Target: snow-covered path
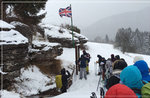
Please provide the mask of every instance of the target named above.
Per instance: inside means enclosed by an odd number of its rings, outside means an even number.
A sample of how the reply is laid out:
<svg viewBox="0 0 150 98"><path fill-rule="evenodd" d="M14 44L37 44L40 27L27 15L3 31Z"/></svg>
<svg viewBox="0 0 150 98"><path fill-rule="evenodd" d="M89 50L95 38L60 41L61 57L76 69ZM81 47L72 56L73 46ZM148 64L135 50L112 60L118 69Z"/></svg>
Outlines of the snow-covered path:
<svg viewBox="0 0 150 98"><path fill-rule="evenodd" d="M90 49L86 51L91 54L91 58L89 66L90 73L87 77L87 80L84 79L80 80L79 81L79 76L74 75L74 80L73 84L68 90L68 92L57 96L54 98L90 98L91 94L91 92L96 92L98 98L100 98L100 90L96 91L99 78L99 76L95 76L95 66L94 62L97 61L97 54L99 54L107 59L108 58L109 58L111 54L118 55L120 55L120 57L125 59L127 61L128 65L132 65L133 64L133 60L134 56L139 55L141 54L137 54L129 53L124 54L118 50L113 48L113 45L105 44L95 43L89 42L86 44L88 47ZM67 62L73 63L74 55L75 54L71 54L74 52L74 49L69 49L69 52L68 49L65 49L63 55L57 58L61 59L65 59L65 61L63 63L66 65ZM150 65L150 56L148 55L142 55L149 65ZM80 51L81 53L82 55L82 51ZM68 58L63 58L66 57ZM70 58L71 57L73 58Z"/></svg>

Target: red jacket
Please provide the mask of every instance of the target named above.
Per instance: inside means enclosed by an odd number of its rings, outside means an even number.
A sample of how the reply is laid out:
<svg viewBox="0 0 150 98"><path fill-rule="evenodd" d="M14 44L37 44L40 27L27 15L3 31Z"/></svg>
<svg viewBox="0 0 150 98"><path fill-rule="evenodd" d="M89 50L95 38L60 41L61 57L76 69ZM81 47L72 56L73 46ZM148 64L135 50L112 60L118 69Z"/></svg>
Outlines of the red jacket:
<svg viewBox="0 0 150 98"><path fill-rule="evenodd" d="M108 89L108 91L106 93L105 98L138 98L134 92L128 87L125 85L121 84L117 84Z"/></svg>

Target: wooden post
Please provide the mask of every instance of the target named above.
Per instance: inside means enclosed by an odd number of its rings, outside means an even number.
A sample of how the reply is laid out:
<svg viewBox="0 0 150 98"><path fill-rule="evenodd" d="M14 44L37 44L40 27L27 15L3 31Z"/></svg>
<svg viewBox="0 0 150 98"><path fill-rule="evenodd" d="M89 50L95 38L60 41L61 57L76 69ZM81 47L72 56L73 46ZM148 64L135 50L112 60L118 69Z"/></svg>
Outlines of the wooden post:
<svg viewBox="0 0 150 98"><path fill-rule="evenodd" d="M78 58L78 46L76 44L75 49L75 57L76 61L75 59L76 65L76 75L78 75L78 62L77 64Z"/></svg>

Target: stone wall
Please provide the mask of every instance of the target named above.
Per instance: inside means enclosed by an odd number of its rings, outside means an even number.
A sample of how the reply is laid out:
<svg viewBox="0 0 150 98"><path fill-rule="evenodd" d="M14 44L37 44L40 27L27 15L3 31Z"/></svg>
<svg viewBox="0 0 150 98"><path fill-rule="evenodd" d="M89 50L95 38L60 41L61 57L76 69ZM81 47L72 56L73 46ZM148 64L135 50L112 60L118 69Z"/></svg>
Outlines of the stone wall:
<svg viewBox="0 0 150 98"><path fill-rule="evenodd" d="M17 78L20 74L20 69L24 67L28 62L27 56L28 54L28 44L21 44L17 45L11 44L13 45L5 45L1 46L2 48L0 50L2 54L1 55L1 65L2 63L4 64L0 66L3 68L2 71L8 74L4 74L3 77L3 81L8 81L6 82L5 82L3 86L5 90L10 84L11 86L11 83L16 76Z"/></svg>

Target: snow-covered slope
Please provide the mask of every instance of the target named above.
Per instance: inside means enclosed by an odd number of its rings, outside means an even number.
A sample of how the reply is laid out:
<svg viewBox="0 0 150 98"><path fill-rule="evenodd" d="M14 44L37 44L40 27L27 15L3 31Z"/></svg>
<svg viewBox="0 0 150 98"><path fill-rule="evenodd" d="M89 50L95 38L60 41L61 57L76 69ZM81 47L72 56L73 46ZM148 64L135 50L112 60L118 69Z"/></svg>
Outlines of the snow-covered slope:
<svg viewBox="0 0 150 98"><path fill-rule="evenodd" d="M90 73L87 77L87 80L81 79L83 80L79 80L79 77L75 75L74 76L74 80L73 84L68 90L68 92L57 96L54 98L89 98L91 94L91 92L97 92L95 93L99 96L97 97L100 98L100 92L98 91L96 91L99 78L98 76L95 76L95 67L96 69L94 62L97 61L97 54L99 54L107 59L108 58L109 58L111 54L118 55L120 55L120 57L125 59L127 61L128 65L132 65L133 63L133 58L138 55L139 55L143 56L146 61L149 65L150 67L150 59L149 61L150 56L148 55L135 54L131 53L126 53L124 54L118 50L114 49L113 46L113 45L108 44L104 44L88 42L86 45L89 47L89 50L86 52L90 53L91 57L91 58L89 66ZM58 58L63 60L63 64L66 65L67 62L74 63L74 54L75 50L73 49L67 50L69 49L63 49L65 50L63 55L59 57Z"/></svg>
<svg viewBox="0 0 150 98"><path fill-rule="evenodd" d="M38 94L38 93L49 89L52 88L56 87L56 85L55 84L51 85L47 85L51 82L54 82L54 76L48 77L48 75L46 75L42 73L41 73L40 69L35 66L30 66L28 69L24 68L21 70L21 74L22 73L20 77L15 79L16 80L20 82L18 83L16 83L15 86L17 88L17 92L18 92L24 95L25 96L33 95L34 94Z"/></svg>

